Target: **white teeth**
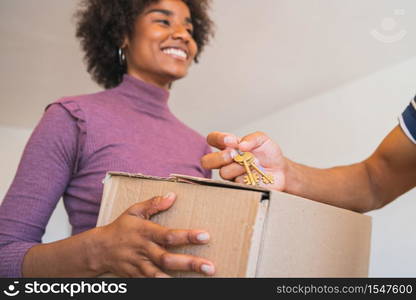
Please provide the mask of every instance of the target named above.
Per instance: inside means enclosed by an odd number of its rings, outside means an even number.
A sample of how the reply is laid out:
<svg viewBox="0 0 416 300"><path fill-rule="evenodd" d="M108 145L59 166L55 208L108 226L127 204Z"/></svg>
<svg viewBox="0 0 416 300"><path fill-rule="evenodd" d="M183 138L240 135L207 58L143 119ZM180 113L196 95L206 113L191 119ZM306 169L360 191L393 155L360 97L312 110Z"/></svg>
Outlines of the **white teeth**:
<svg viewBox="0 0 416 300"><path fill-rule="evenodd" d="M183 50L175 48L167 48L163 50L163 52L169 55L173 55L184 58L185 59L187 58L187 54Z"/></svg>

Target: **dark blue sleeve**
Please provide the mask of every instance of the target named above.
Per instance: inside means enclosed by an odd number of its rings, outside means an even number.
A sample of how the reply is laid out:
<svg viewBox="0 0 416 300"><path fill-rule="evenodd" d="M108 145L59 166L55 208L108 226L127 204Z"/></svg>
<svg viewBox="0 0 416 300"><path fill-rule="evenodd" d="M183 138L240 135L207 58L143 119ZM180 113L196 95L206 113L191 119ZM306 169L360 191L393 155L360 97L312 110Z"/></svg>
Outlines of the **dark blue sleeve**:
<svg viewBox="0 0 416 300"><path fill-rule="evenodd" d="M415 97L399 118L401 128L402 128L405 133L409 138L412 142L416 144L416 97Z"/></svg>

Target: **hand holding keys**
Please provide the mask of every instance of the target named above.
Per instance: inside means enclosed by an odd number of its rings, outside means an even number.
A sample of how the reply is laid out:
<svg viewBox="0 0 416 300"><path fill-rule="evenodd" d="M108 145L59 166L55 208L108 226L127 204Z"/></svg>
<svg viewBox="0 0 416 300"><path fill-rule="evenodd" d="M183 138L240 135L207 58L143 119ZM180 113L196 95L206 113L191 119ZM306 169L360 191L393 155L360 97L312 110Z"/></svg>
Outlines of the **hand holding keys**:
<svg viewBox="0 0 416 300"><path fill-rule="evenodd" d="M204 155L201 159L201 166L208 170L218 169L220 177L225 180L252 185L260 185L275 190L284 191L287 183L286 175L288 167L288 160L284 157L280 147L265 134L261 132L256 132L245 136L241 138L233 134L220 132L212 132L207 137L207 144L221 150Z"/></svg>
<svg viewBox="0 0 416 300"><path fill-rule="evenodd" d="M260 178L264 184L273 184L274 180L272 176L265 173L255 164L255 156L250 152L239 152L239 154L234 157L234 161L238 163L244 167L247 174L244 178L244 182L249 185L253 185L254 186L259 185ZM257 172L258 173L252 172L252 169Z"/></svg>

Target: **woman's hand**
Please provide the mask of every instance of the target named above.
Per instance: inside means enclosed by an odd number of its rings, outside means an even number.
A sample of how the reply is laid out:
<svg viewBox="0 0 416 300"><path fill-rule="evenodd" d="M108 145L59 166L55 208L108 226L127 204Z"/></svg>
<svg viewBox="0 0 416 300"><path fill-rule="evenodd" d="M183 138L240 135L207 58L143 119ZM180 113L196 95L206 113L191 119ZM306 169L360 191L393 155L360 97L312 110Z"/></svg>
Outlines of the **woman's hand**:
<svg viewBox="0 0 416 300"><path fill-rule="evenodd" d="M188 255L171 253L167 249L171 247L193 244L197 245L206 244L209 240L209 233L198 230L176 230L163 227L148 220L152 215L170 208L173 204L176 198L172 192L164 197L155 197L147 201L133 205L111 224L97 228L97 247L93 252L92 267L102 274L109 272L122 277L169 277L164 271L191 271L198 272L208 275L213 275L215 271L213 263L205 259Z"/></svg>
<svg viewBox="0 0 416 300"><path fill-rule="evenodd" d="M226 180L230 180L242 183L244 182L245 171L243 167L233 161L233 157L238 154L236 150L243 152L249 152L253 153L257 160L256 165L263 167L265 173L272 175L274 179L274 184L267 185L268 188L274 189L280 191L284 191L287 180L287 170L290 162L284 157L279 146L270 139L265 133L259 132L253 133L241 138L231 134L219 132L213 132L208 135L207 140L210 145L217 148L221 151L208 154L201 158L202 166L207 169L219 169L220 176Z"/></svg>

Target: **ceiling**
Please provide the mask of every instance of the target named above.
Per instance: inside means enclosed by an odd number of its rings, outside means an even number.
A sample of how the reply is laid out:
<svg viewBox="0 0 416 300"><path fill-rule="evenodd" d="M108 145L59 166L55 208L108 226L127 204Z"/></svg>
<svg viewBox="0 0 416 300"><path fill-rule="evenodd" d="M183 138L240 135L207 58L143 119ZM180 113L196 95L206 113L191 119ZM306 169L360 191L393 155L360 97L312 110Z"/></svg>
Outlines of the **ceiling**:
<svg viewBox="0 0 416 300"><path fill-rule="evenodd" d="M216 24L216 37L201 58L201 62L193 67L188 77L176 83L171 93L170 106L179 118L192 127L204 134L214 130L229 131L255 119L261 118L269 113L397 63L416 55L415 17L416 0L260 0L214 0L212 14ZM0 125L33 128L41 115L45 105L60 97L94 92L100 89L91 80L85 70L78 44L74 37L74 23L71 17L76 6L76 0L0 0L0 65Z"/></svg>

